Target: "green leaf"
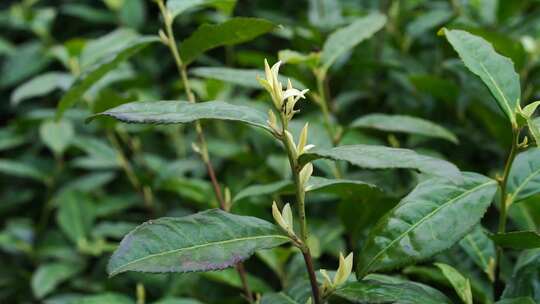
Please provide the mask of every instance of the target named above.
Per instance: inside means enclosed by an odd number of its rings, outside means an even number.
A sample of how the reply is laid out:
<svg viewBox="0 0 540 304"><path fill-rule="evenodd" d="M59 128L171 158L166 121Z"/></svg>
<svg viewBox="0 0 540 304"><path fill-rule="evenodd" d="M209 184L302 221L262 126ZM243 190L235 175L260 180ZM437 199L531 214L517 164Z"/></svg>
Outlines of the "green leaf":
<svg viewBox="0 0 540 304"><path fill-rule="evenodd" d="M48 176L43 172L32 166L22 162L11 160L4 159L0 159L0 173L19 177L28 178L34 179L46 183L48 180Z"/></svg>
<svg viewBox="0 0 540 304"><path fill-rule="evenodd" d="M364 281L346 283L335 291L334 295L345 299L354 303L389 303L412 304L433 304L452 303L450 300L437 290L425 285L409 281L395 282L381 282L374 280L362 280Z"/></svg>
<svg viewBox="0 0 540 304"><path fill-rule="evenodd" d="M65 234L74 244L78 244L82 241L86 239L89 234L93 224L95 216L95 211L91 201L87 196L79 192L70 191L61 194L56 200L58 206L57 221L60 228Z"/></svg>
<svg viewBox="0 0 540 304"><path fill-rule="evenodd" d="M221 67L198 67L190 70L190 73L196 76L209 79L214 79L244 87L258 89L262 88L260 84L257 80L257 76L264 77L264 71L255 69L237 69ZM285 85L287 83L287 79L291 80L293 87L301 90L306 88L304 84L293 78L283 76L279 74L278 78L281 83Z"/></svg>
<svg viewBox="0 0 540 304"><path fill-rule="evenodd" d="M463 239L458 242L461 247L475 263L478 266L487 274L491 281L494 281L495 277L495 263L496 255L494 243L489 238L483 227L479 224L468 234Z"/></svg>
<svg viewBox="0 0 540 304"><path fill-rule="evenodd" d="M276 26L271 22L263 19L243 17L234 17L220 24L215 25L205 24L202 25L186 39L180 43L180 54L184 64L189 64L204 52L217 47L222 46L234 45L252 40L257 37L273 30Z"/></svg>
<svg viewBox="0 0 540 304"><path fill-rule="evenodd" d="M44 297L50 293L55 290L58 285L72 277L80 271L80 267L74 264L70 264L58 262L59 263L52 263L40 265L36 272L32 276L31 283L32 291L35 296L40 299Z"/></svg>
<svg viewBox="0 0 540 304"><path fill-rule="evenodd" d="M371 191L377 192L381 192L381 189L374 185L360 181L340 179L329 179L321 177L312 176L308 181L306 185L306 192L313 191L337 194L343 196L355 194L364 194ZM253 185L245 188L234 197L233 201L238 201L248 197L264 195L270 195L276 193L294 193L294 186L291 180L284 180L268 184L260 185Z"/></svg>
<svg viewBox="0 0 540 304"><path fill-rule="evenodd" d="M134 304L135 302L131 299L123 294L107 292L108 293L94 294L95 295L82 296L78 298L73 302L68 302L75 304L101 304L105 303L110 304Z"/></svg>
<svg viewBox="0 0 540 304"><path fill-rule="evenodd" d="M204 304L194 299L185 298L167 297L168 298L161 299L156 302L151 303L153 304Z"/></svg>
<svg viewBox="0 0 540 304"><path fill-rule="evenodd" d="M414 38L420 37L427 32L433 30L449 20L453 14L451 10L438 9L434 9L429 11L425 13L420 14L413 20L407 25L406 30L407 34Z"/></svg>
<svg viewBox="0 0 540 304"><path fill-rule="evenodd" d="M220 101L213 101L198 103L191 103L183 101L159 101L155 102L136 102L124 104L101 113L91 116L87 121L100 116L109 116L124 122L131 123L164 124L170 124L187 123L203 119L208 119L229 120L242 122L271 131L266 122L267 115L251 107L239 105L235 105Z"/></svg>
<svg viewBox="0 0 540 304"><path fill-rule="evenodd" d="M347 145L328 149L314 148L301 155L299 159L299 164L305 164L310 161L321 158L325 158L335 160L341 160L349 162L354 165L368 169L396 169L400 168L407 169L414 169L425 173L452 179L461 179L461 174L456 166L446 161L439 159L419 154L412 150L371 145Z"/></svg>
<svg viewBox="0 0 540 304"><path fill-rule="evenodd" d="M531 297L536 303L540 302L540 289L537 287L540 286L540 249L534 249L530 250L526 250L521 253L515 265L512 276L507 282L507 284L502 296L502 299L508 299L522 297Z"/></svg>
<svg viewBox="0 0 540 304"><path fill-rule="evenodd" d="M73 81L73 76L67 73L59 72L48 72L33 78L19 86L15 89L11 95L11 105L16 106L23 100L46 95L57 89L66 90L70 87Z"/></svg>
<svg viewBox="0 0 540 304"><path fill-rule="evenodd" d="M167 8L170 12L173 18L173 19L177 16L185 11L193 8L209 6L210 7L214 7L219 10L228 15L231 14L236 4L236 0L167 0Z"/></svg>
<svg viewBox="0 0 540 304"><path fill-rule="evenodd" d="M339 57L363 41L369 38L378 31L385 25L387 19L385 15L378 13L372 13L368 15L357 19L350 24L333 32L324 43L321 56L321 62L323 69L327 70Z"/></svg>
<svg viewBox="0 0 540 304"><path fill-rule="evenodd" d="M490 204L498 186L495 181L481 175L463 172L463 181L457 182L446 179L436 178L429 179L421 183L394 208L381 219L371 231L357 261L357 274L360 279L370 272L381 270L387 270L424 260L450 247L466 235L480 220Z"/></svg>
<svg viewBox="0 0 540 304"><path fill-rule="evenodd" d="M56 116L57 119L61 118L66 110L72 106L81 99L83 94L99 80L103 78L108 73L118 67L122 63L152 43L159 41L159 37L149 36L145 36L134 40L130 43L121 48L111 52L101 60L91 66L77 78L71 87L62 98L58 104Z"/></svg>
<svg viewBox="0 0 540 304"><path fill-rule="evenodd" d="M374 114L370 114L359 118L354 121L353 122L350 127L354 128L358 127L367 128L371 128L384 131L395 132L400 132L412 134L417 134L429 137L440 138L447 140L454 143L458 143L457 137L445 128L439 125L427 120L410 116L400 115Z"/></svg>
<svg viewBox="0 0 540 304"><path fill-rule="evenodd" d="M74 128L70 121L66 120L55 121L49 120L41 124L40 129L40 136L43 142L53 151L55 155L62 155L65 150L70 144L75 134Z"/></svg>
<svg viewBox="0 0 540 304"><path fill-rule="evenodd" d="M540 248L540 234L535 231L514 231L516 232L511 232L494 234L489 236L496 244L502 247L508 248L519 249L529 249Z"/></svg>
<svg viewBox="0 0 540 304"><path fill-rule="evenodd" d="M241 289L243 288L242 282L237 270L232 268L230 269L223 269L225 270L207 272L203 273L203 276L211 280L225 284L234 287ZM267 292L272 290L272 288L266 284L266 282L253 275L246 273L247 282L251 290L255 292Z"/></svg>
<svg viewBox="0 0 540 304"><path fill-rule="evenodd" d="M521 95L520 81L519 76L514 69L514 65L511 60L498 54L490 43L481 38L461 30L451 30L443 29L445 36L461 58L468 69L480 78L488 88L495 98L499 106L513 125L516 123L515 113L520 102Z"/></svg>
<svg viewBox="0 0 540 304"><path fill-rule="evenodd" d="M50 57L46 56L46 52L44 46L40 42L33 41L18 45L16 50L3 60L0 72L0 88L8 87L16 84L36 74L47 66L50 61Z"/></svg>
<svg viewBox="0 0 540 304"><path fill-rule="evenodd" d="M217 270L229 267L248 258L257 250L275 247L287 242L289 238L282 234L277 227L263 220L254 217L234 215L217 209L213 209L184 217L178 218L163 218L149 221L139 226L124 238L110 260L107 269L111 276L127 271L156 272L184 272Z"/></svg>
<svg viewBox="0 0 540 304"><path fill-rule="evenodd" d="M473 302L470 281L463 276L460 272L451 266L446 264L440 263L434 263L441 271L446 278L451 284L458 295L465 304L472 304Z"/></svg>
<svg viewBox="0 0 540 304"><path fill-rule="evenodd" d="M511 196L512 202L517 202L523 200L540 192L540 148L530 148L530 149L517 155L517 156L513 163L509 174L508 183L508 192Z"/></svg>

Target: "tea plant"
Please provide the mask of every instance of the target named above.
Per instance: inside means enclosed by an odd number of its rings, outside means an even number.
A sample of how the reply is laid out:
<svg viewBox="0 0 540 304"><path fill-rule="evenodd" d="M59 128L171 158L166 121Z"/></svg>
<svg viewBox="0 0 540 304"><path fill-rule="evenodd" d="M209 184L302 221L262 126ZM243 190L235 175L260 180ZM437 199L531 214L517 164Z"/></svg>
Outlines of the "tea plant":
<svg viewBox="0 0 540 304"><path fill-rule="evenodd" d="M120 22L124 27L94 39L74 39L58 42L51 25L57 10L26 1L12 5L3 22L31 33L34 41L19 47L0 39L0 54L7 54L0 79L1 88L17 85L11 93L12 108L17 110L0 132L0 150L10 153L0 159L0 174L19 178L1 186L4 203L0 209L6 216L0 234L0 259L9 261L0 277L0 302L89 303L136 303L226 303L414 303L535 303L540 301L540 244L538 199L540 195L540 123L533 113L540 104L537 71L540 51L536 18L540 5L527 1L423 1L413 2L388 1L347 4L332 0L274 4L243 4L236 1L139 0L135 1L104 1L106 10L83 4L63 4L61 12L93 24ZM52 101L55 110L29 104L39 98ZM50 65L55 69L28 79ZM241 11L258 17L232 17ZM53 91L64 90L57 104ZM509 35L488 31L500 27ZM302 4L310 9L304 14L297 9ZM40 144L30 138L38 133Z"/></svg>

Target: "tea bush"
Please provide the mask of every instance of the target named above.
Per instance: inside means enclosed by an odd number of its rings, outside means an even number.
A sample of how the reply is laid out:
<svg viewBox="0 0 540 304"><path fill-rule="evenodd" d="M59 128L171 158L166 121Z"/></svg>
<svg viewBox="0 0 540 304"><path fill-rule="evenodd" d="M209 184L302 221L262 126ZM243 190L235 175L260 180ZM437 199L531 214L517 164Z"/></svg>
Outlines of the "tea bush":
<svg viewBox="0 0 540 304"><path fill-rule="evenodd" d="M535 114L540 94L540 2L532 0L347 1L343 0L267 1L205 0L25 0L0 3L0 65L0 93L3 97L0 132L0 213L0 303L89 303L186 304L209 303L311 304L332 303L402 303L406 304L475 303L521 304L540 303L540 120Z"/></svg>

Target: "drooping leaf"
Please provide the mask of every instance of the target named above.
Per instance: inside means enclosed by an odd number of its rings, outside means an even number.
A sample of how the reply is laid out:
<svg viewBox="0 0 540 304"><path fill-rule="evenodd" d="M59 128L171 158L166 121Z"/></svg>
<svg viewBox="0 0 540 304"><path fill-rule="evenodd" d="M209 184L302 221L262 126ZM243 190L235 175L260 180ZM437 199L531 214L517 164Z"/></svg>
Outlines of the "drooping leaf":
<svg viewBox="0 0 540 304"><path fill-rule="evenodd" d="M204 6L214 7L222 11L226 14L230 14L234 8L237 0L167 0L167 8L171 13L172 17L174 18L184 12L184 11L198 7L206 7Z"/></svg>
<svg viewBox="0 0 540 304"><path fill-rule="evenodd" d="M503 299L508 299L522 297L531 297L537 304L540 300L540 249L533 249L529 250L526 250L521 253L514 267L513 273L507 284L502 296Z"/></svg>
<svg viewBox="0 0 540 304"><path fill-rule="evenodd" d="M40 127L40 136L43 142L57 155L61 155L69 145L75 134L74 128L70 121L66 120L54 121L50 120L44 122Z"/></svg>
<svg viewBox="0 0 540 304"><path fill-rule="evenodd" d="M352 282L346 283L335 291L335 296L345 299L354 303L389 303L412 304L435 304L452 303L446 296L437 290L425 285L409 281L399 282L382 282L375 280L364 280L357 282Z"/></svg>
<svg viewBox="0 0 540 304"><path fill-rule="evenodd" d="M529 249L540 248L540 234L535 231L514 231L516 232L499 233L488 236L499 246L507 248L520 249Z"/></svg>
<svg viewBox="0 0 540 304"><path fill-rule="evenodd" d="M511 196L513 202L518 202L540 192L540 148L530 148L530 149L517 155L517 156L512 165L508 180L508 192Z"/></svg>
<svg viewBox="0 0 540 304"><path fill-rule="evenodd" d="M340 179L331 179L320 177L312 176L306 184L306 192L313 191L338 194L343 196L353 194L362 195L372 191L377 192L381 191L377 186L360 181ZM294 193L294 186L291 180L285 180L267 184L250 186L242 190L234 197L233 201L238 201L248 197L264 195L270 195L276 193Z"/></svg>
<svg viewBox="0 0 540 304"><path fill-rule="evenodd" d="M465 304L471 304L473 303L471 287L469 279L467 279L457 270L453 267L449 265L442 263L434 263L441 271L446 278L451 284L458 295Z"/></svg>
<svg viewBox="0 0 540 304"><path fill-rule="evenodd" d="M222 67L198 67L190 70L190 73L196 76L204 78L220 80L221 81L245 87L257 89L261 89L261 86L257 80L257 77L264 77L264 71L255 69L237 69ZM279 75L278 78L283 85L287 85L287 79L290 79L294 88L301 89L305 89L305 86L296 79Z"/></svg>
<svg viewBox="0 0 540 304"><path fill-rule="evenodd" d="M144 37L141 37L133 41L129 44L120 49L110 53L101 60L91 66L77 78L71 87L62 98L58 104L56 117L58 119L62 117L63 113L81 99L82 95L93 85L111 71L118 67L122 63L152 43L159 41L159 38L151 36Z"/></svg>
<svg viewBox="0 0 540 304"><path fill-rule="evenodd" d="M515 114L521 98L521 92L519 76L514 69L514 65L511 60L498 54L493 48L491 44L481 38L461 30L449 30L443 29L445 36L461 58L467 68L481 79L491 92L495 98L499 106L513 125L516 121Z"/></svg>
<svg viewBox="0 0 540 304"><path fill-rule="evenodd" d="M489 238L481 225L477 225L472 231L458 242L461 247L475 263L479 267L487 274L492 282L495 278L495 261L496 255L494 243Z"/></svg>
<svg viewBox="0 0 540 304"><path fill-rule="evenodd" d="M48 72L33 78L19 86L14 90L11 96L11 105L16 106L22 101L26 99L38 97L48 94L57 89L66 90L70 87L73 81L73 76L67 73L59 72Z"/></svg>
<svg viewBox="0 0 540 304"><path fill-rule="evenodd" d="M328 38L324 44L321 56L321 63L324 69L328 69L339 57L347 52L366 39L370 38L375 33L381 29L386 24L386 16L379 13L371 13L369 15L359 18L348 25L333 32Z"/></svg>
<svg viewBox="0 0 540 304"><path fill-rule="evenodd" d="M271 248L282 244L288 241L288 237L284 236L277 227L263 220L254 217L234 215L217 209L213 209L188 216L177 218L163 218L149 221L139 226L124 238L110 260L107 269L111 276L127 271L156 272L178 272L205 271L223 269L231 266L246 259L258 250Z"/></svg>
<svg viewBox="0 0 540 304"><path fill-rule="evenodd" d="M213 101L198 103L191 103L183 101L159 101L155 102L136 102L124 104L101 113L91 116L88 120L101 116L109 116L124 122L131 123L168 124L189 123L197 120L206 119L229 120L242 122L271 131L266 122L267 118L266 114L251 107L239 105L235 105L220 101Z"/></svg>
<svg viewBox="0 0 540 304"><path fill-rule="evenodd" d="M80 270L80 267L74 264L63 263L58 261L57 263L53 263L45 264L41 265L32 276L31 283L32 291L37 298L42 298L53 291L58 285L77 274Z"/></svg>
<svg viewBox="0 0 540 304"><path fill-rule="evenodd" d="M400 115L374 114L370 114L354 120L350 127L354 128L358 127L365 128L370 128L392 132L400 132L413 134L417 134L429 137L441 138L454 143L458 143L456 136L445 128L439 125L427 120L410 116Z"/></svg>
<svg viewBox="0 0 540 304"><path fill-rule="evenodd" d="M446 161L439 159L419 154L410 149L392 148L383 146L369 145L348 145L328 149L316 148L310 150L300 156L299 162L303 164L316 159L323 158L346 161L357 166L368 169L396 169L400 168L407 169L414 169L425 173L457 180L461 179L461 174L457 168L452 164Z"/></svg>
<svg viewBox="0 0 540 304"><path fill-rule="evenodd" d="M204 52L217 47L237 44L249 41L257 37L273 30L276 26L271 22L263 19L243 17L234 17L220 24L215 25L205 24L202 25L186 39L180 43L180 54L184 64L189 64Z"/></svg>
<svg viewBox="0 0 540 304"><path fill-rule="evenodd" d="M381 270L387 270L424 260L450 247L466 235L480 220L489 206L497 188L496 182L486 177L473 173L463 173L463 180L456 183L447 179L437 178L429 179L421 183L393 209L381 219L371 231L358 258L357 267L357 274L360 279L370 272Z"/></svg>

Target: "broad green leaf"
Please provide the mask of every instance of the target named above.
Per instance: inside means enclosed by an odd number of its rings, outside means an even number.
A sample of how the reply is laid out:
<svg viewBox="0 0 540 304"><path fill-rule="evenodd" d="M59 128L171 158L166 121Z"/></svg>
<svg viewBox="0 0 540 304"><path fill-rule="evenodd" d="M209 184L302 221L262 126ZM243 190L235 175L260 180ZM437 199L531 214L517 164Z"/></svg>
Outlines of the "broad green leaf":
<svg viewBox="0 0 540 304"><path fill-rule="evenodd" d="M272 293L266 293L262 296L261 300L261 304L306 304L304 303L298 302L298 301L290 297L290 296L283 292L279 292L279 293L274 292Z"/></svg>
<svg viewBox="0 0 540 304"><path fill-rule="evenodd" d="M11 96L11 105L16 106L22 101L26 99L43 96L48 94L57 89L66 90L70 87L73 81L73 76L67 73L59 72L48 72L33 78L19 86L14 90Z"/></svg>
<svg viewBox="0 0 540 304"><path fill-rule="evenodd" d="M53 151L55 155L62 155L65 150L69 145L75 135L75 132L73 126L70 121L66 120L62 120L56 121L49 120L41 124L40 129L40 136L42 141Z"/></svg>
<svg viewBox="0 0 540 304"><path fill-rule="evenodd" d="M0 131L0 151L3 151L11 149L16 147L19 146L27 141L27 140L24 135L19 133L15 128L1 128Z"/></svg>
<svg viewBox="0 0 540 304"><path fill-rule="evenodd" d="M47 175L43 172L31 165L21 162L13 160L4 159L0 159L0 173L8 175L20 177L34 179L46 183L49 179Z"/></svg>
<svg viewBox="0 0 540 304"><path fill-rule="evenodd" d="M190 63L203 53L211 49L221 46L233 45L249 41L257 37L273 30L276 26L271 22L263 19L244 17L235 17L217 25L203 24L185 40L180 43L180 54L185 65Z"/></svg>
<svg viewBox="0 0 540 304"><path fill-rule="evenodd" d="M456 166L446 161L428 156L422 155L415 152L413 150L372 145L347 145L328 149L314 148L305 153L300 156L299 163L304 164L313 160L323 158L335 160L342 160L363 168L370 169L396 169L400 168L407 169L414 169L429 174L454 179L461 179L461 174Z"/></svg>
<svg viewBox="0 0 540 304"><path fill-rule="evenodd" d="M257 81L257 77L264 77L264 71L255 69L237 69L222 67L198 67L190 70L190 73L196 76L210 79L214 79L244 87L257 89L261 89L261 84ZM296 79L283 76L284 75L279 75L279 80L283 85L287 85L287 79L290 79L294 88L301 89L305 89L305 86Z"/></svg>
<svg viewBox="0 0 540 304"><path fill-rule="evenodd" d="M149 221L139 226L124 238L110 260L107 269L111 276L127 271L156 272L180 272L205 271L223 269L231 266L246 259L258 250L271 248L286 243L289 239L281 233L277 227L263 220L254 217L234 215L217 209L213 209L184 217L176 218L163 218Z"/></svg>
<svg viewBox="0 0 540 304"><path fill-rule="evenodd" d="M85 92L108 73L118 67L122 63L152 43L159 41L159 38L151 36L145 36L134 40L130 43L121 48L110 53L102 59L87 69L76 79L74 83L59 102L56 115L57 119L61 118L64 112L80 100Z"/></svg>
<svg viewBox="0 0 540 304"><path fill-rule="evenodd" d="M441 263L434 263L441 271L446 278L451 284L458 295L465 304L471 304L473 303L471 287L469 279L467 279L457 270L453 267L449 265Z"/></svg>
<svg viewBox="0 0 540 304"><path fill-rule="evenodd" d="M458 242L461 247L475 263L478 266L487 274L491 281L494 281L495 277L495 262L496 254L494 245L487 235L484 229L481 225L477 225L472 231Z"/></svg>
<svg viewBox="0 0 540 304"><path fill-rule="evenodd" d="M540 148L535 147L519 154L517 156L512 165L508 180L508 192L511 196L513 202L517 202L527 198L540 192Z"/></svg>
<svg viewBox="0 0 540 304"><path fill-rule="evenodd" d="M79 192L74 192L71 191L60 194L56 200L58 206L57 221L60 228L74 244L78 244L85 239L89 235L94 219L95 213L93 205L89 198L85 195Z"/></svg>
<svg viewBox="0 0 540 304"><path fill-rule="evenodd" d="M90 117L89 120L99 116L109 116L124 122L131 123L168 124L189 123L197 120L206 119L229 120L242 122L271 131L266 122L268 115L251 107L239 105L235 105L220 101L213 101L198 103L191 103L183 101L158 101L156 102L136 102L124 104L114 108Z"/></svg>
<svg viewBox="0 0 540 304"><path fill-rule="evenodd" d="M392 132L400 132L413 134L417 134L429 137L442 138L454 143L458 143L456 136L445 128L439 125L427 120L410 116L400 115L374 114L370 114L354 120L350 127L354 128L358 127L365 128L370 128Z"/></svg>
<svg viewBox="0 0 540 304"><path fill-rule="evenodd" d="M321 56L321 62L323 69L327 69L342 55L353 48L364 40L369 38L383 27L386 22L386 16L380 13L372 13L368 15L357 19L350 24L333 32L328 38L324 44Z"/></svg>
<svg viewBox="0 0 540 304"><path fill-rule="evenodd" d="M170 12L173 18L177 16L187 10L199 7L206 7L204 6L214 7L218 9L226 14L230 14L234 8L237 0L167 0L167 8Z"/></svg>
<svg viewBox="0 0 540 304"><path fill-rule="evenodd" d="M514 231L516 232L511 232L494 234L489 236L496 244L502 247L508 248L519 249L529 249L540 248L540 234L535 231Z"/></svg>
<svg viewBox="0 0 540 304"><path fill-rule="evenodd" d="M97 38L87 42L81 52L80 59L81 70L84 71L89 67L103 59L111 54L122 50L141 37L137 32L129 28L119 28Z"/></svg>
<svg viewBox="0 0 540 304"><path fill-rule="evenodd" d="M75 301L68 303L79 304L105 304L103 303L112 304L134 304L135 302L127 296L122 294L108 292L106 293L95 294L91 295L78 297Z"/></svg>
<svg viewBox="0 0 540 304"><path fill-rule="evenodd" d="M409 281L401 282L381 282L374 280L364 280L357 282L350 282L345 284L334 292L335 296L345 299L354 303L389 303L412 304L435 304L452 303L450 300L437 290L425 285Z"/></svg>
<svg viewBox="0 0 540 304"><path fill-rule="evenodd" d="M534 249L530 250L526 250L521 253L514 267L513 273L507 282L507 284L502 296L503 299L508 299L522 297L531 297L536 303L540 302L540 289L537 287L540 286L540 249Z"/></svg>
<svg viewBox="0 0 540 304"><path fill-rule="evenodd" d="M498 54L493 48L492 45L483 39L461 30L451 30L443 29L445 36L461 58L467 68L481 79L491 92L495 98L499 106L512 124L516 123L515 113L520 102L521 96L520 79L514 68L514 65L511 60Z"/></svg>
<svg viewBox="0 0 540 304"><path fill-rule="evenodd" d="M462 238L480 221L491 202L498 186L495 181L481 175L463 172L463 180L459 182L441 178L432 178L421 183L394 208L381 219L371 231L357 260L357 273L359 278L364 277L367 273L380 270L387 270L424 260L450 247Z"/></svg>
<svg viewBox="0 0 540 304"><path fill-rule="evenodd" d="M67 280L75 275L80 271L80 267L77 265L58 262L56 263L52 263L40 265L38 269L34 273L32 276L31 283L32 291L35 296L40 299L44 297L48 294L52 292L58 285Z"/></svg>
<svg viewBox="0 0 540 304"><path fill-rule="evenodd" d="M44 46L40 43L35 41L18 45L16 51L12 53L3 60L0 77L0 88L8 87L16 84L36 74L47 66L50 61L50 57L46 55Z"/></svg>
<svg viewBox="0 0 540 304"><path fill-rule="evenodd" d="M313 191L338 194L344 196L348 195L366 193L371 191L380 192L381 190L375 185L359 181L340 179L329 179L321 177L312 176L308 181L306 185L306 192ZM264 195L270 195L276 193L294 193L294 186L291 180L285 180L267 184L250 186L242 190L234 197L233 201L238 201L245 198L250 197Z"/></svg>

